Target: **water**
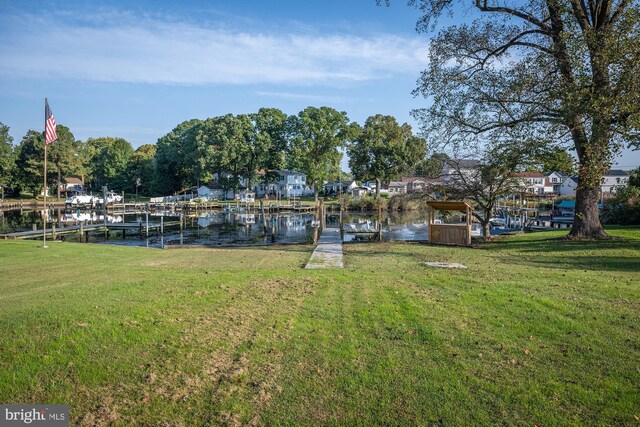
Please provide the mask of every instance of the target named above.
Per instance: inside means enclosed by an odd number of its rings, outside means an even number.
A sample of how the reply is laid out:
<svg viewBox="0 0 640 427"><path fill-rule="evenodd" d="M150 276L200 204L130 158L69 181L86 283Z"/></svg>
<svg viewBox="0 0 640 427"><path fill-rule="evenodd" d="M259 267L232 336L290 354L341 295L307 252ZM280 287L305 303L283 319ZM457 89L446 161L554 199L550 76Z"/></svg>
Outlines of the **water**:
<svg viewBox="0 0 640 427"><path fill-rule="evenodd" d="M296 243L311 243L314 235L314 214L297 214L291 213L267 214L266 222L269 233L265 233L262 214L229 213L210 211L187 217L185 229L181 232L178 227L165 227L164 235L150 232L150 237L140 236L138 230L128 230L124 239L121 231L111 231L107 237L104 232L90 232L86 241L93 243L151 247L159 248L176 245L246 245ZM372 227L377 223L382 224L382 241L410 241L427 239L427 213L419 211L398 213L393 212L371 213L343 213L342 219L347 229L351 223L360 229L366 223ZM15 211L0 212L0 234L16 231L31 230L34 222L38 229L42 228L42 211ZM49 213L48 228L55 224L58 229L63 225L69 226L76 225L82 220L86 224L104 224L104 217L98 212L57 209ZM107 216L107 223L145 223L145 214ZM378 240L378 234L355 234L344 233L344 242ZM327 227L339 227L341 214L329 212L327 216ZM59 240L79 242L80 238L77 232L66 235L58 235ZM164 215L164 221L178 221L179 217L167 211ZM149 214L149 223L160 223L160 215Z"/></svg>

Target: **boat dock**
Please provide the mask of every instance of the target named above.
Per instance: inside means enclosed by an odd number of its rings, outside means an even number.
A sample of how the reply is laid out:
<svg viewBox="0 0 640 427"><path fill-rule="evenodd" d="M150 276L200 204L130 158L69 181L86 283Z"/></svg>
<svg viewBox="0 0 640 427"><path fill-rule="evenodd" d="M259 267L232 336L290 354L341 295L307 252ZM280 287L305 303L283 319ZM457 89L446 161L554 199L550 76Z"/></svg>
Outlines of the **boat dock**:
<svg viewBox="0 0 640 427"><path fill-rule="evenodd" d="M140 235L148 235L152 233L164 234L164 227L183 226L184 224L180 221L166 221L162 220L158 223L143 223L133 222L129 223L83 224L60 227L53 226L47 228L46 233L47 237L56 238L56 236L77 233L86 238L87 234L91 232L104 232L108 237L108 233L112 231L121 231L125 237L127 230L137 230ZM44 230L34 228L33 230L23 231L4 234L0 235L0 239L10 240L39 238L44 235Z"/></svg>

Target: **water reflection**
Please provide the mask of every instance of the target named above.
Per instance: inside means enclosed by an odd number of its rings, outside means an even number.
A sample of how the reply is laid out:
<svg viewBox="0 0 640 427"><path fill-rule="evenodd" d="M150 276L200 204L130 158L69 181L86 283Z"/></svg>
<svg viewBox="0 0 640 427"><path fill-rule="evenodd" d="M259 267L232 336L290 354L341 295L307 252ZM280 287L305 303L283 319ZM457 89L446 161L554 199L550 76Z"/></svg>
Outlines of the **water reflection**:
<svg viewBox="0 0 640 427"><path fill-rule="evenodd" d="M174 245L243 245L281 243L309 243L313 241L315 215L311 213L302 214L286 213L264 215L257 213L239 213L214 211L204 212L182 218L176 212L163 217L165 226L163 235L152 230L147 238L145 231L147 213L103 216L100 212L58 209L49 211L47 227L55 224L57 229L82 224L87 225L108 223L115 224L131 224L126 230L111 230L107 232L92 231L81 238L77 232L56 236L63 241L101 243L159 248ZM327 227L345 227L344 242L355 241L380 240L386 241L407 240L427 240L427 213L419 211L406 212L384 212L380 213L362 212L328 213L326 219ZM31 230L34 224L41 230L44 211L15 211L0 212L0 233ZM149 213L148 220L150 224L159 224L161 215ZM351 234L349 230L369 231L370 233ZM178 225L182 219L183 228Z"/></svg>

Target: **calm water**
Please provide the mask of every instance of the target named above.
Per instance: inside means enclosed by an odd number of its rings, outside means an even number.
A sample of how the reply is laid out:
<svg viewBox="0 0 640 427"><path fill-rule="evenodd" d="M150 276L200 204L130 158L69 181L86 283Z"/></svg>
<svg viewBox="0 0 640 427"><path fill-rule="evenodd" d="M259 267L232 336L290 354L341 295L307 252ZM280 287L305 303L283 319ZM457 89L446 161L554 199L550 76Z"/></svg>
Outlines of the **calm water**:
<svg viewBox="0 0 640 427"><path fill-rule="evenodd" d="M172 245L241 245L283 243L311 243L314 232L314 214L268 214L266 220L269 232L265 234L262 214L254 214L214 212L206 212L187 218L185 229L181 232L178 227L166 227L163 236L151 232L149 238L139 235L137 230L128 230L124 240L121 231L110 231L108 238L101 232L90 232L88 238L88 243L95 243L153 247L162 247ZM412 240L427 240L427 216L425 212L413 211L404 213L343 213L342 220L346 229L364 230L372 229L381 223L383 241ZM41 211L8 211L0 214L0 234L16 231L31 230L34 224L41 230L43 216ZM80 220L87 224L103 224L104 218L100 213L85 211L67 211L60 209L49 213L48 227L54 224L59 228L64 225L69 226L79 224ZM145 223L145 214L107 216L108 223ZM378 234L356 234L344 233L344 242L378 240ZM327 213L327 226L340 227L340 213ZM76 242L81 241L77 233L57 237L61 240ZM160 215L149 215L149 223L160 223ZM165 213L164 221L177 221L179 217Z"/></svg>

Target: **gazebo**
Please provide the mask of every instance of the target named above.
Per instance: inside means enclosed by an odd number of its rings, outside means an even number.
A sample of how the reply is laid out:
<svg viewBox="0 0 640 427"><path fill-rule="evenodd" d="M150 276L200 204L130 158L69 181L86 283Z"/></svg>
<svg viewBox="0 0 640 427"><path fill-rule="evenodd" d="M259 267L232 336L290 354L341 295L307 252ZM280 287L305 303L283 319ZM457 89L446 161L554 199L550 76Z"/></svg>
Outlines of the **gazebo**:
<svg viewBox="0 0 640 427"><path fill-rule="evenodd" d="M426 203L430 209L429 213L428 236L428 241L432 243L452 245L471 246L472 213L473 209L470 205L463 201L430 201ZM435 223L435 211L460 211L466 213L466 223L445 224L441 223Z"/></svg>

